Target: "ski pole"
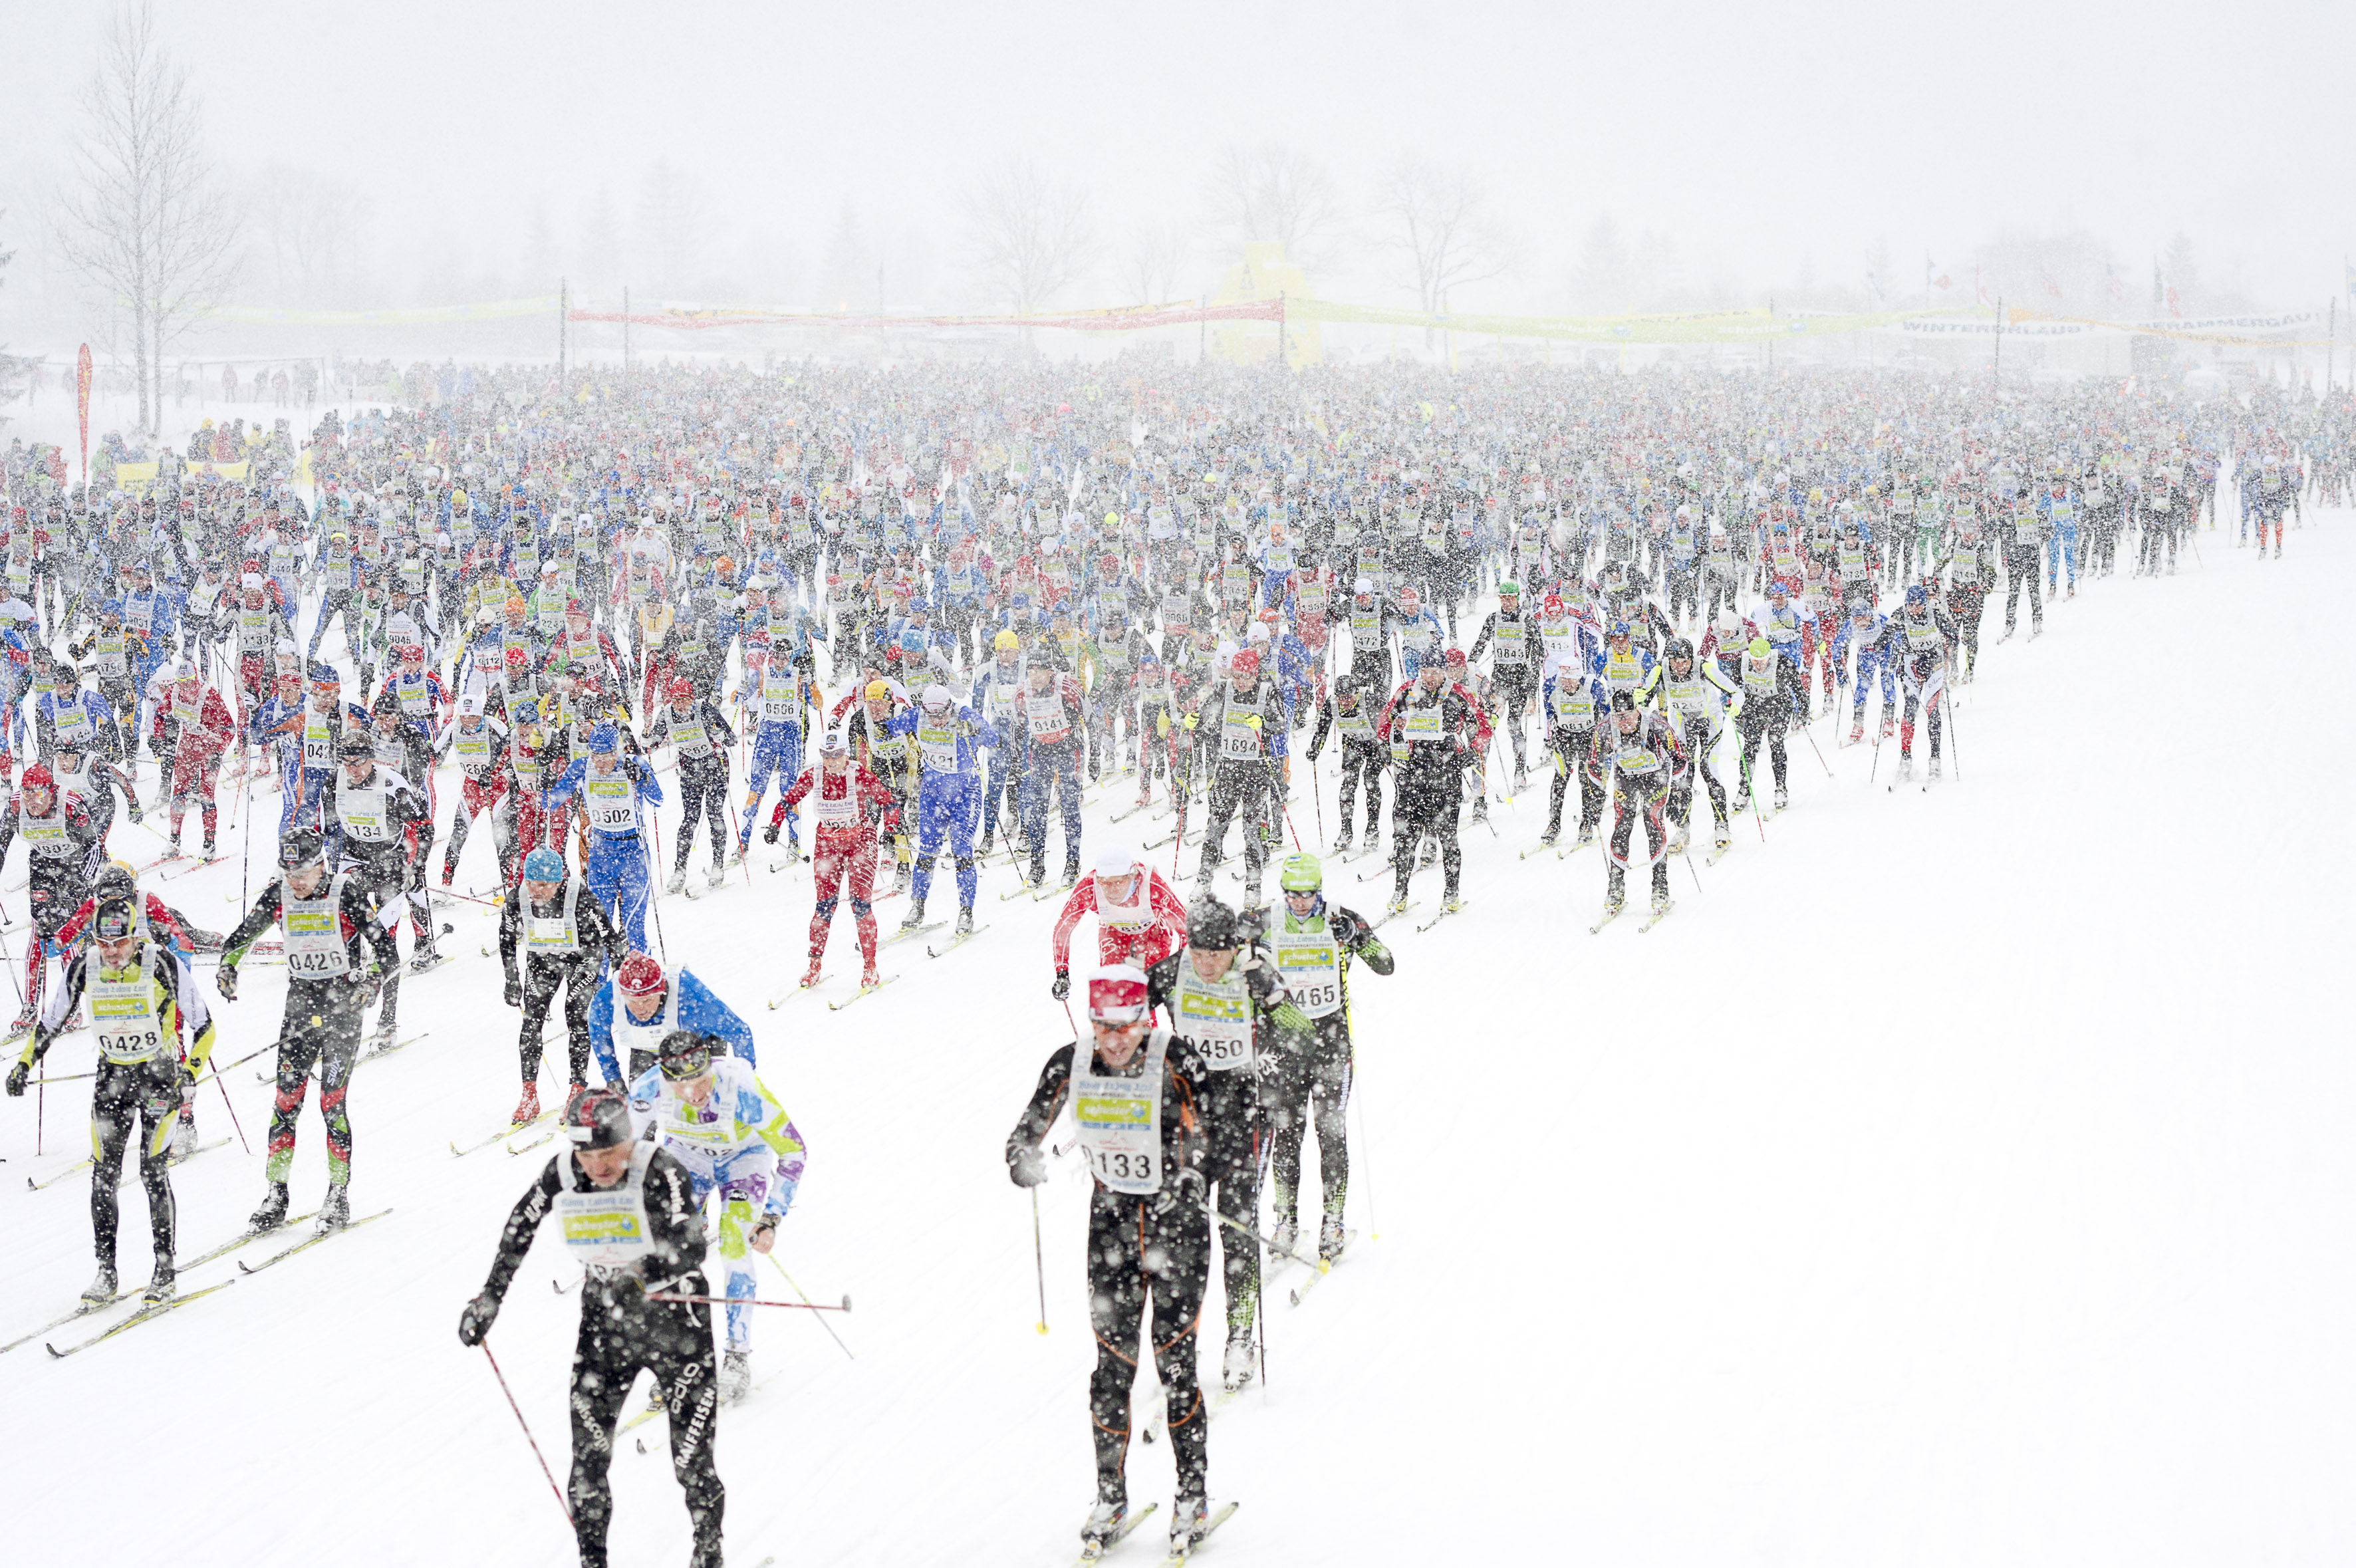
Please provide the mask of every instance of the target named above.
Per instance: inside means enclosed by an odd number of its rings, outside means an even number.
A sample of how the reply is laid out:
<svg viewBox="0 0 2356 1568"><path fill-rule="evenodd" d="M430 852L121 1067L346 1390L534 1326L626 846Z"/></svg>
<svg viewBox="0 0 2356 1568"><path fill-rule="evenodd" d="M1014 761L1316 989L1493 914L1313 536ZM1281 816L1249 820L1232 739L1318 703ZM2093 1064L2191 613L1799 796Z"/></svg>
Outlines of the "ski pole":
<svg viewBox="0 0 2356 1568"><path fill-rule="evenodd" d="M1360 1127L1358 1157L1354 1163L1364 1170L1363 1187L1365 1193L1365 1208L1370 1240L1379 1240L1379 1231L1372 1193L1370 1144L1363 1088L1358 1079L1354 1047L1350 1086L1358 1109ZM1354 1001L1345 1002L1345 1023L1355 1042Z"/></svg>
<svg viewBox="0 0 2356 1568"><path fill-rule="evenodd" d="M538 1445L487 1344L484 1342L481 1347L558 1501L570 1527L573 1524L573 1512L562 1490L557 1485L542 1454Z"/></svg>
<svg viewBox="0 0 2356 1568"><path fill-rule="evenodd" d="M1950 749L1954 760L1956 780L1960 783L1960 753L1958 731L1956 725L1956 705L1951 702L1947 704L1948 711L1945 716L1945 725Z"/></svg>
<svg viewBox="0 0 2356 1568"><path fill-rule="evenodd" d="M1320 1273L1328 1272L1332 1266L1329 1261L1299 1253L1289 1249L1280 1247L1270 1239L1262 1235L1243 1222L1219 1213L1207 1197L1204 1206L1206 1216L1219 1223L1226 1225L1278 1255L1303 1264Z"/></svg>
<svg viewBox="0 0 2356 1568"><path fill-rule="evenodd" d="M1826 760L1822 757L1821 749L1814 740L1812 727L1804 726L1803 732L1810 741L1812 750L1818 756L1820 764L1824 766L1829 779L1835 777Z"/></svg>
<svg viewBox="0 0 2356 1568"><path fill-rule="evenodd" d="M1869 783L1874 781L1878 774L1878 756L1882 736L1880 728L1878 725L1875 739L1872 765L1869 770Z"/></svg>
<svg viewBox="0 0 2356 1568"><path fill-rule="evenodd" d="M1039 1317L1036 1326L1037 1333L1043 1336L1048 1332L1045 1312L1044 1280L1044 1249L1042 1238L1039 1203L1037 1187L1031 1188L1034 1225L1034 1262L1038 1284L1039 1305Z"/></svg>
<svg viewBox="0 0 2356 1568"><path fill-rule="evenodd" d="M235 1113L233 1102L230 1099L225 1082L220 1081L220 1074L213 1074L214 1078L231 1120L233 1128L237 1133L242 1149L250 1155L251 1148L242 1133L241 1126Z"/></svg>
<svg viewBox="0 0 2356 1568"><path fill-rule="evenodd" d="M851 1310L850 1297L846 1294L840 1305L802 1302L794 1303L668 1293L649 1293L643 1298L648 1301L686 1304L717 1305L724 1306L741 1305L809 1310L817 1312L840 1311L847 1313Z"/></svg>
<svg viewBox="0 0 2356 1568"><path fill-rule="evenodd" d="M808 1304L808 1297L772 1251L766 1255L804 1303ZM820 1325L844 1351L847 1357L855 1360L855 1357L832 1328L829 1321L822 1316L816 1319Z"/></svg>
<svg viewBox="0 0 2356 1568"><path fill-rule="evenodd" d="M1754 813L1754 822L1758 829L1762 843L1764 840L1763 828L1763 820L1759 811L1755 790L1752 787L1751 772L1749 754L1747 749L1742 756L1741 764L1746 794L1751 799Z"/></svg>

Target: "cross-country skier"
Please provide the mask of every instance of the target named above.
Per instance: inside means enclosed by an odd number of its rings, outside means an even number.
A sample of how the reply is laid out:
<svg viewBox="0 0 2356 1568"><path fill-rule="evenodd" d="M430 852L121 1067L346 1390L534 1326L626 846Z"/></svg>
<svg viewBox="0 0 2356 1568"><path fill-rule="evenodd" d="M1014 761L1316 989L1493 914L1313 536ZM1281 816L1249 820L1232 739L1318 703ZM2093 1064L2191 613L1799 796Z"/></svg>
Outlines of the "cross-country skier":
<svg viewBox="0 0 2356 1568"><path fill-rule="evenodd" d="M566 1491L582 1568L606 1568L612 1499L608 1476L616 1418L640 1369L652 1372L669 1417L674 1472L684 1491L694 1538L689 1568L721 1568L724 1489L712 1461L719 1389L708 1305L648 1299L651 1294L709 1295L701 1267L709 1248L691 1176L671 1154L637 1137L628 1101L612 1089L590 1089L573 1096L562 1117L568 1148L552 1157L507 1219L484 1290L463 1310L457 1334L464 1346L482 1344L542 1221L554 1211L566 1249L585 1269L570 1386L573 1460Z"/></svg>
<svg viewBox="0 0 2356 1568"><path fill-rule="evenodd" d="M726 1349L718 1372L721 1399L733 1402L749 1392L752 1306L756 1283L747 1252L769 1253L804 1173L806 1150L797 1128L746 1061L731 1054L725 1042L712 1035L680 1028L667 1036L659 1048L658 1063L636 1079L629 1090L634 1122L643 1138L651 1127L664 1149L688 1171L698 1207L716 1188L722 1203L716 1221L719 1252L725 1263Z"/></svg>
<svg viewBox="0 0 2356 1568"><path fill-rule="evenodd" d="M256 1232L275 1228L285 1220L298 1122L315 1064L318 1068L320 1112L327 1144L328 1187L316 1221L322 1234L348 1224L352 1133L345 1099L359 1051L362 1016L383 980L399 963L398 939L377 918L360 878L327 872L324 838L306 825L289 833L280 845L279 875L267 884L225 944L215 983L225 1001L236 1001L240 963L254 941L274 923L282 927L288 975L286 995L276 1054L275 1088L265 1163L266 1196L248 1222Z"/></svg>
<svg viewBox="0 0 2356 1568"><path fill-rule="evenodd" d="M565 993L569 1089L576 1090L585 1084L592 1050L589 1015L605 972L628 956L628 941L594 895L584 898L583 882L569 875L562 856L543 844L526 855L519 885L509 888L500 905L498 938L507 1005L520 1008L519 1058L522 1090L511 1122L519 1127L541 1117L538 1091L544 1026L558 991Z"/></svg>
<svg viewBox="0 0 2356 1568"><path fill-rule="evenodd" d="M1176 1475L1173 1549L1190 1547L1206 1519L1207 1415L1198 1386L1196 1337L1206 1292L1210 1252L1201 1102L1209 1069L1189 1044L1152 1026L1148 977L1133 966L1117 965L1091 976L1087 991L1092 1039L1068 1043L1053 1052L1004 1148L1012 1181L1033 1189L1048 1178L1040 1145L1067 1101L1074 1107L1076 1137L1093 1177L1086 1259L1091 1320L1098 1352L1088 1394L1098 1497L1080 1532L1092 1552L1118 1539L1130 1510L1125 1469L1141 1338L1151 1348L1162 1386Z"/></svg>

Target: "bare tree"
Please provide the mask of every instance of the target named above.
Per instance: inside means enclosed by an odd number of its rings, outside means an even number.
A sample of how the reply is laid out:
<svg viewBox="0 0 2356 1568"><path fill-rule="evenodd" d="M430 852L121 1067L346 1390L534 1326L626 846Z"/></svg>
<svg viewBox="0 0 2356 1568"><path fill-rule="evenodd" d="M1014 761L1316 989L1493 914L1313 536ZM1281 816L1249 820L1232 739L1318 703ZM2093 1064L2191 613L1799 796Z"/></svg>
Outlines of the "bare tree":
<svg viewBox="0 0 2356 1568"><path fill-rule="evenodd" d="M112 295L129 321L142 430L153 435L161 427L163 349L227 283L234 266L238 224L235 209L219 189L202 145L199 99L158 38L150 0L127 0L109 20L97 66L80 96L85 123L76 142L74 184L59 198L60 251L76 269Z"/></svg>
<svg viewBox="0 0 2356 1568"><path fill-rule="evenodd" d="M1135 231L1118 269L1118 284L1126 299L1140 306L1163 303L1173 297L1192 250L1191 238L1176 224L1150 224Z"/></svg>
<svg viewBox="0 0 2356 1568"><path fill-rule="evenodd" d="M266 166L253 187L247 209L257 253L268 259L277 297L285 302L313 305L336 303L338 295L355 294L367 226L374 207L369 195L350 182L284 163Z"/></svg>
<svg viewBox="0 0 2356 1568"><path fill-rule="evenodd" d="M1286 260L1307 272L1333 260L1344 241L1344 214L1339 188L1328 171L1309 156L1281 143L1265 142L1248 148L1231 145L1223 150L1211 176L1210 195L1215 219L1225 236L1237 247L1253 241L1272 241L1282 244Z"/></svg>
<svg viewBox="0 0 2356 1568"><path fill-rule="evenodd" d="M1028 158L1010 157L964 198L969 265L998 298L1011 301L1018 314L1030 314L1048 303L1076 278L1094 251L1093 230L1084 192L1051 179Z"/></svg>
<svg viewBox="0 0 2356 1568"><path fill-rule="evenodd" d="M1372 212L1381 226L1380 242L1398 256L1425 313L1440 312L1452 289L1496 277L1508 264L1507 244L1487 213L1484 192L1476 178L1462 166L1450 168L1403 155L1390 162L1378 181Z"/></svg>

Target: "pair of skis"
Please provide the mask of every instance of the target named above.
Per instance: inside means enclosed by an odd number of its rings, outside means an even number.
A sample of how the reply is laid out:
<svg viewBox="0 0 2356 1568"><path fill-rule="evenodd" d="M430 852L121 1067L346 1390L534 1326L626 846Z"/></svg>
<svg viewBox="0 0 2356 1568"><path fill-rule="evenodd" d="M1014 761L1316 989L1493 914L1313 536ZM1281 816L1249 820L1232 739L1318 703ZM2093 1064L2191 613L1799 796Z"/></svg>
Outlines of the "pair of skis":
<svg viewBox="0 0 2356 1568"><path fill-rule="evenodd" d="M1118 1547L1159 1507L1150 1502L1143 1509L1124 1517L1113 1534L1102 1541L1087 1543L1076 1562L1079 1565L1098 1563ZM1205 1517L1199 1530L1188 1544L1175 1548L1164 1560L1164 1568L1174 1568L1187 1562L1209 1536L1236 1512L1239 1505L1232 1500L1223 1504Z"/></svg>

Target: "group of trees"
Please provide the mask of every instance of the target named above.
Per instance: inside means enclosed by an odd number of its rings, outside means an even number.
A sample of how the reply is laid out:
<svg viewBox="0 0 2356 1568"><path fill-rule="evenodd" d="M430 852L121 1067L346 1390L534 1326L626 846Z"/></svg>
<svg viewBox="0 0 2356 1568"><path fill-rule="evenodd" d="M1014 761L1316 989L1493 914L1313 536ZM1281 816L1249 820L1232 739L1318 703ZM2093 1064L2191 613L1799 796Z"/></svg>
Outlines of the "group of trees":
<svg viewBox="0 0 2356 1568"><path fill-rule="evenodd" d="M1451 290L1496 277L1513 263L1512 243L1492 213L1483 185L1469 169L1403 155L1385 165L1360 202L1354 203L1343 182L1309 154L1280 142L1222 148L1209 173L1193 221L1167 219L1142 223L1108 251L1101 242L1086 191L1048 176L1030 157L1011 157L969 188L963 205L966 258L977 283L998 304L1021 311L1039 310L1102 264L1122 303L1154 304L1203 292L1203 284L1239 257L1247 242L1276 242L1288 261L1313 275L1370 257L1425 310L1441 309Z"/></svg>

